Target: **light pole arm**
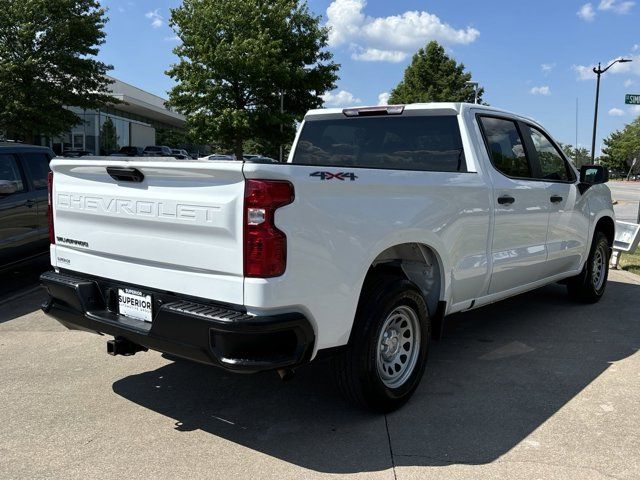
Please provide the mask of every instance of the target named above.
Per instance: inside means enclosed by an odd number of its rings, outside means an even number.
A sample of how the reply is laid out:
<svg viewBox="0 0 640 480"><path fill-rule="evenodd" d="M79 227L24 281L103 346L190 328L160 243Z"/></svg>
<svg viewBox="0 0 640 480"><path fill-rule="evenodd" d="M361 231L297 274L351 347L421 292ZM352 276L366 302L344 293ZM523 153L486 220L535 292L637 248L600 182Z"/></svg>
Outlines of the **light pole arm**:
<svg viewBox="0 0 640 480"><path fill-rule="evenodd" d="M604 73L617 63L621 62L625 63L629 61L621 58L615 60L605 68L603 69L600 68L600 64L599 63L597 70L594 66L593 72L597 74L600 74Z"/></svg>

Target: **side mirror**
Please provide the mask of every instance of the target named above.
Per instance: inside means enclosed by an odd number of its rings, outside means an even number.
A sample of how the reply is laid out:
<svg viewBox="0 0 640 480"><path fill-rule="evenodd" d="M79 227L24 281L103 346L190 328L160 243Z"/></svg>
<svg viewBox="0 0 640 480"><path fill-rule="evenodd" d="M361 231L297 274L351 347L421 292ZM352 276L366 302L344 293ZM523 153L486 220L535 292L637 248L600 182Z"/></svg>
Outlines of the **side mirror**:
<svg viewBox="0 0 640 480"><path fill-rule="evenodd" d="M4 180L0 180L0 196L5 196L13 194L19 191L17 185L13 182L8 181Z"/></svg>
<svg viewBox="0 0 640 480"><path fill-rule="evenodd" d="M583 165L580 170L580 189L583 194L590 186L597 184L602 184L608 182L609 178L609 174L608 169L600 165Z"/></svg>

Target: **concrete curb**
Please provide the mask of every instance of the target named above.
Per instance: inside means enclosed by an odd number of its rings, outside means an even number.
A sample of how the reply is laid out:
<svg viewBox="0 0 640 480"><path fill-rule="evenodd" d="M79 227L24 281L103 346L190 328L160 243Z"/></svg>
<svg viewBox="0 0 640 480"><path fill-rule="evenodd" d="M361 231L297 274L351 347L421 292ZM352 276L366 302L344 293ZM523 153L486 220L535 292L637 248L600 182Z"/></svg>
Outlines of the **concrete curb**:
<svg viewBox="0 0 640 480"><path fill-rule="evenodd" d="M638 275L628 271L620 269L612 269L611 268L610 273L615 272L616 275L619 275L624 279L635 284L636 284L640 285L640 275Z"/></svg>

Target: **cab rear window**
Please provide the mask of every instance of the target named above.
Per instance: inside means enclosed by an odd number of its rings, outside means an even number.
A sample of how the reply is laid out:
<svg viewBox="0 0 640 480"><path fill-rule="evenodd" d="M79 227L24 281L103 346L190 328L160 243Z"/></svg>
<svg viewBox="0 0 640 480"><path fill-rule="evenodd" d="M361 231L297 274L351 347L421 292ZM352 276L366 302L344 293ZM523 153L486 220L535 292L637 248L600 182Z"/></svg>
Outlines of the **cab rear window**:
<svg viewBox="0 0 640 480"><path fill-rule="evenodd" d="M301 133L293 159L293 164L323 166L340 166L403 170L454 172L466 172L466 164L457 117L453 115L440 116L388 116L357 118L307 120Z"/></svg>

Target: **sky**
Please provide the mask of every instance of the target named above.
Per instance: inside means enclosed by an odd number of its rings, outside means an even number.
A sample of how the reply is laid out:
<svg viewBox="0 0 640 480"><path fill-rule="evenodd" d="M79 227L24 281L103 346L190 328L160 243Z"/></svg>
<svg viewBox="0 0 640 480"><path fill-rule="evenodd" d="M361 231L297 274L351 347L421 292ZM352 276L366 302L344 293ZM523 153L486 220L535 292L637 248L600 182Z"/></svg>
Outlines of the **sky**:
<svg viewBox="0 0 640 480"><path fill-rule="evenodd" d="M540 0L533 2L506 0L487 0L483 2L464 0L308 0L309 7L331 29L329 47L341 67L336 89L325 96L325 106L377 105L385 102L390 91L398 84L413 54L431 40L436 40L445 46L448 54L462 64L485 89L484 101L495 107L502 108L533 118L545 126L556 139L564 143L576 144L576 122L578 145L590 148L592 131L596 82L592 67L602 61L603 67L619 57L634 59L631 63L617 64L601 77L597 146L599 151L602 139L640 115L640 106L624 105L625 93L640 94L640 4L629 0L597 0L590 2L567 0ZM107 38L98 57L114 67L113 76L165 98L174 81L163 73L177 60L172 51L179 41L169 26L170 9L179 6L180 0L102 0L108 11Z"/></svg>

